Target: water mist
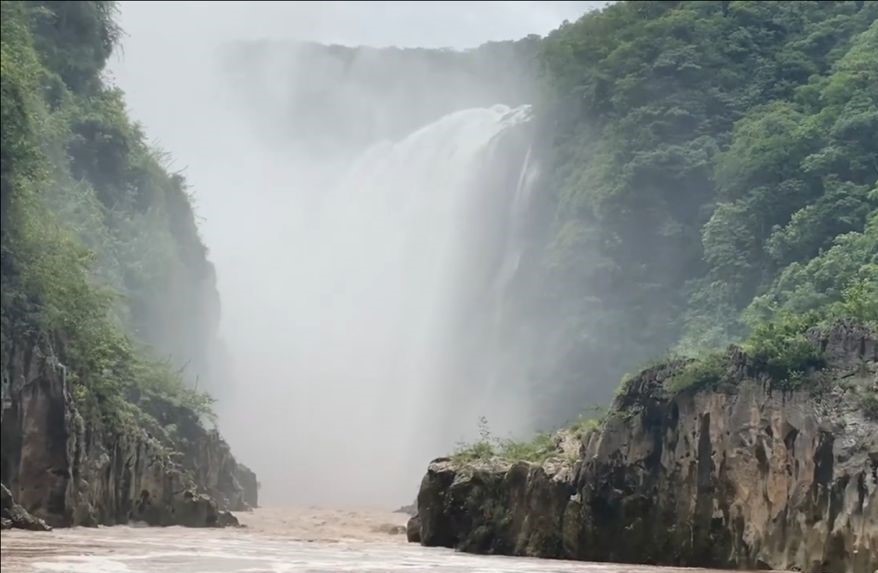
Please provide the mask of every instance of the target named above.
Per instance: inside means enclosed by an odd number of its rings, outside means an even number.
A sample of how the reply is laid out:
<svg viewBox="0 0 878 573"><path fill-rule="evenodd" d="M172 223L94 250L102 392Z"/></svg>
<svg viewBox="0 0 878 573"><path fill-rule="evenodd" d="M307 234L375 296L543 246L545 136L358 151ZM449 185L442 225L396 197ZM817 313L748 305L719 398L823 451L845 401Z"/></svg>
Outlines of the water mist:
<svg viewBox="0 0 878 573"><path fill-rule="evenodd" d="M290 163L289 189L278 191L284 200L263 206L271 236L251 237L246 241L267 241L246 250L283 254L262 268L258 279L274 286L257 285L249 308L226 308L226 336L230 339L237 385L221 406L221 423L233 446L267 464L255 467L269 498L282 502L396 504L410 501L426 462L435 454L450 451L458 440L474 438L479 417L486 416L496 431L519 430L527 416L521 399L504 402L491 379L494 346L489 339L498 309L481 308L477 318L465 304L475 296L496 303L515 266L515 253L509 251L516 200L523 201L525 153L519 144L498 164L498 147L506 134L521 128L528 118L528 107L496 106L455 111L397 141L376 142L339 170L337 176L314 177L314 171L327 167L319 162ZM262 326L259 348L240 343L233 325L254 319L259 313ZM485 171L507 167L516 164L501 184L486 185ZM493 247L478 234L485 219L494 220ZM316 187L304 189L297 181L311 180ZM474 340L472 329L480 329L481 340Z"/></svg>

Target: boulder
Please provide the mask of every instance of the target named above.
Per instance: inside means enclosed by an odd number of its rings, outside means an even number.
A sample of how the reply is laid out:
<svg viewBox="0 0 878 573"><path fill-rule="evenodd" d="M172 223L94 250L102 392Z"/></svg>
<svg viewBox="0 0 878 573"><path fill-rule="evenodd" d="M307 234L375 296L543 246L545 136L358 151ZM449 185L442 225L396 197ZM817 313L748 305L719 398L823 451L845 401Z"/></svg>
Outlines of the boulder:
<svg viewBox="0 0 878 573"><path fill-rule="evenodd" d="M16 504L12 495L8 488L4 485L0 484L0 522L0 528L5 529L17 528L35 531L51 531L52 529L45 521L32 515L21 506Z"/></svg>
<svg viewBox="0 0 878 573"><path fill-rule="evenodd" d="M406 534L408 542L419 543L421 540L421 524L419 516L416 514L409 519L406 526Z"/></svg>

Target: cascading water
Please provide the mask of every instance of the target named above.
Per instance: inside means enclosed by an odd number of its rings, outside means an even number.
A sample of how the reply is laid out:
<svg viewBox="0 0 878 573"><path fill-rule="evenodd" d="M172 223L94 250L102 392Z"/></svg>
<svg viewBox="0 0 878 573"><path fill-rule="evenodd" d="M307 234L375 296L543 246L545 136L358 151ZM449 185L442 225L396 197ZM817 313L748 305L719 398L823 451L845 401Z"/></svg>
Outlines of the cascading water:
<svg viewBox="0 0 878 573"><path fill-rule="evenodd" d="M514 243L516 230L510 226L525 201L529 186L524 144L501 146L506 135L527 124L529 107L496 106L453 112L396 142L381 142L367 149L316 202L311 195L308 216L283 232L289 255L277 264L298 269L293 283L274 286L287 292L276 318L282 342L274 353L282 352L288 378L284 391L268 398L268 402L284 405L282 410L264 413L265 423L281 415L287 420L278 443L260 445L277 449L281 470L294 493L286 499L324 503L399 503L409 501L427 461L437 452L450 451L460 439L477 437L477 420L484 414L498 431L519 429L524 413L497 406L488 392L496 343L492 341L492 318L519 253L504 253ZM272 476L256 468L264 479Z"/></svg>
<svg viewBox="0 0 878 573"><path fill-rule="evenodd" d="M503 332L504 328L505 306L513 279L519 270L524 254L525 237L527 233L525 229L531 193L538 179L539 171L532 159L532 143L527 148L508 211L508 221L502 249L502 261L491 285L491 292L494 303L489 330L493 335L493 351L483 394L487 400L495 400L505 375L504 367L509 365L509 359L502 356L504 343ZM519 368L528 362L520 357L512 367ZM527 395L527 388L521 388L517 399Z"/></svg>
<svg viewBox="0 0 878 573"><path fill-rule="evenodd" d="M324 254L320 268L314 273L316 292L326 303L323 319L327 328L317 339L337 349L340 358L356 346L358 369L341 373L345 386L359 387L364 391L357 403L360 424L365 428L381 428L377 435L399 450L393 457L411 458L413 472L423 471L419 456L453 446L453 441L475 427L478 416L490 410L489 404L479 403L480 388L471 388L468 403L442 399L447 386L467 381L451 379L463 375L456 364L454 316L462 310L455 307L455 292L467 288L463 262L478 246L469 243L465 225L476 202L480 169L490 169L485 153L496 137L527 118L527 108L492 107L455 112L395 143L382 143L371 148L358 160L328 201L321 224ZM478 216L503 217L503 213L482 213Z"/></svg>

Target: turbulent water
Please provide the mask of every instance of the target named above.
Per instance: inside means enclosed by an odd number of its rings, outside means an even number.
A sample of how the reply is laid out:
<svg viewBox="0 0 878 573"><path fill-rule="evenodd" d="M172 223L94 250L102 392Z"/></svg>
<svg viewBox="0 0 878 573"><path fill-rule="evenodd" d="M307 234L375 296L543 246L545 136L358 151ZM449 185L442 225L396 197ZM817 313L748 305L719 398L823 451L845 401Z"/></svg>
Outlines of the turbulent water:
<svg viewBox="0 0 878 573"><path fill-rule="evenodd" d="M385 444L384 459L412 459L414 454L451 447L460 434L453 435L454 427L469 426L474 429L479 415L490 414L490 397L479 394L480 380L472 380L465 402L447 399L460 373L460 324L466 319L461 308L470 286L473 253L482 247L473 243L471 220L507 215L479 212L482 170L492 168L491 146L499 135L527 118L527 108L494 107L455 112L395 143L377 144L358 160L326 207L312 289L321 304L320 331L310 342L335 348L336 377L349 395L342 398L356 403L358 416L350 421ZM433 436L395 431L400 420L405 428L429 428ZM423 470L419 459L415 477Z"/></svg>
<svg viewBox="0 0 878 573"><path fill-rule="evenodd" d="M452 449L459 440L476 436L479 417L484 415L500 430L503 419L517 422L526 418L518 403L502 404L481 390L490 389L490 373L475 373L464 355L481 353L489 363L491 350L468 325L476 323L465 306L481 290L501 287L515 269L515 255L486 262L480 258L487 250L484 228L489 227L500 252L512 238L503 234L504 226L525 197L524 149L507 158L496 149L505 134L527 122L530 109L499 105L453 112L399 140L377 143L341 170L333 183L309 187L308 165L291 165L290 188L282 203L265 204L263 226L272 229L272 245L261 248L242 236L242 248L250 252L276 252L278 241L284 245L284 256L272 262L274 268L246 274L268 276L271 285L254 285L253 314L268 309L263 331L255 335L270 342L252 352L238 372L242 387L229 403L227 420L221 413L220 426L229 434L234 449L253 459L267 499L294 503L410 503L429 458ZM509 170L510 185L484 185L488 174L497 169ZM488 312L484 303L470 305Z"/></svg>
<svg viewBox="0 0 878 573"><path fill-rule="evenodd" d="M247 529L211 529L112 527L95 529L79 528L43 533L16 530L3 532L0 555L3 573L231 573L404 572L485 573L515 572L528 573L671 573L684 571L695 573L699 570L540 560L536 559L469 555L438 548L425 548L404 542L404 536L393 531L405 521L405 516L377 511L356 511L337 509L262 509L242 517Z"/></svg>

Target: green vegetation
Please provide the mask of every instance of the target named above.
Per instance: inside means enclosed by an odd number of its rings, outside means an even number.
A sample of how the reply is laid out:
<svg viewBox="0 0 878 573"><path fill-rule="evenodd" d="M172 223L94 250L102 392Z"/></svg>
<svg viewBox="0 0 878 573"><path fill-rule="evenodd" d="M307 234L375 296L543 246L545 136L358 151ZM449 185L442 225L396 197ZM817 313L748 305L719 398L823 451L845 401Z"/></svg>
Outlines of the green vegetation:
<svg viewBox="0 0 878 573"><path fill-rule="evenodd" d="M500 455L506 458L516 460L526 460L540 463L552 456L558 454L558 449L551 434L544 432L539 432L530 441L524 442L509 440L505 441L501 447Z"/></svg>
<svg viewBox="0 0 878 573"><path fill-rule="evenodd" d="M531 212L529 252L521 267L533 271L512 307L522 312L528 355L540 357L532 374L552 406L552 419L573 415L588 403L606 403L620 375L667 351L695 357L667 382L669 391L716 386L727 377L726 345L741 342L750 357L778 386L797 387L823 362L806 338L807 329L847 318L878 326L878 21L878 2L681 2L618 2L558 29L542 41L531 36L511 46L489 46L477 52L468 73L481 73L487 67L518 69L517 58L536 59L541 97L536 109L544 178ZM155 398L207 413L210 400L193 389L198 375L209 377L207 350L219 315L214 273L198 233L185 183L127 115L122 94L100 78L118 37L113 2L2 1L2 220L0 226L2 257L2 369L23 346L37 346L66 364L78 404L111 425L126 425L144 413L136 405ZM543 460L558 453L553 436L541 435L527 444L487 436L455 453L459 459L505 458ZM432 54L453 68L467 61L467 54ZM578 421L573 432L582 436L598 422ZM390 63L426 55L407 50ZM864 408L874 413L875 396L865 395ZM302 128L321 134L325 125L305 123ZM508 89L530 94L515 77ZM353 51L335 47L343 60Z"/></svg>
<svg viewBox="0 0 878 573"><path fill-rule="evenodd" d="M776 386L786 389L795 389L810 379L810 375L824 367L825 363L818 348L808 340L807 333L813 329L827 329L840 320L850 320L876 329L876 281L871 280L856 280L841 292L840 299L819 309L797 314L786 310L776 314L772 320L755 324L751 333L742 346L758 372L767 374ZM706 352L691 360L669 379L664 386L671 392L715 386L728 379L729 354L720 352Z"/></svg>
<svg viewBox="0 0 878 573"><path fill-rule="evenodd" d="M814 327L818 321L816 315L812 313L804 316L784 315L771 322L758 326L745 344L745 349L760 370L768 374L773 380L788 386L796 386L806 373L822 367L824 363L818 349L806 338L807 330Z"/></svg>
<svg viewBox="0 0 878 573"><path fill-rule="evenodd" d="M775 386L793 390L807 380L810 375L825 365L818 349L807 339L808 330L817 327L827 327L828 323L815 311L803 315L783 314L771 321L758 325L744 343L743 348L757 370L767 375ZM700 354L686 363L665 382L666 389L674 394L681 391L716 387L722 383L730 380L731 357L728 352L713 351Z"/></svg>
<svg viewBox="0 0 878 573"><path fill-rule="evenodd" d="M710 353L686 364L677 372L666 381L665 386L670 392L675 393L685 390L692 390L716 386L726 378L729 364L727 355L720 353Z"/></svg>
<svg viewBox="0 0 878 573"><path fill-rule="evenodd" d="M551 433L537 433L530 441L517 441L509 439L485 438L469 444L461 444L452 456L453 460L459 462L469 462L496 458L507 461L525 461L539 464L552 457L557 457L563 455Z"/></svg>
<svg viewBox="0 0 878 573"><path fill-rule="evenodd" d="M482 417L479 421L479 428L480 438L476 442L459 444L452 456L453 460L460 463L489 460L495 458L507 461L526 461L536 463L541 463L551 457L560 456L561 452L553 434L541 432L536 434L534 438L529 441L517 441L509 439L502 439L493 435L490 430L486 419Z"/></svg>
<svg viewBox="0 0 878 573"><path fill-rule="evenodd" d="M494 458L509 461L526 461L534 463L541 463L552 457L560 456L561 453L554 441L552 434L544 433L538 433L531 441L500 440L492 441L481 440L470 444L460 445L451 458L458 462L470 462L480 460L488 460Z"/></svg>
<svg viewBox="0 0 878 573"><path fill-rule="evenodd" d="M161 155L147 145L140 129L128 119L121 93L103 82L100 74L118 38L113 2L2 2L2 348L3 371L7 373L15 353L36 346L54 363L63 363L80 411L115 428L129 427L144 415L135 404L153 397L209 415L210 399L184 384L180 365L191 361L198 370L204 367L204 354L198 346L209 340L216 321L213 273L198 235L183 178L168 172Z"/></svg>
<svg viewBox="0 0 878 573"><path fill-rule="evenodd" d="M450 458L456 462L463 463L496 459L511 462L523 461L540 464L552 458L565 458L569 455L562 449L561 441L567 434L575 440L581 440L592 431L599 428L606 414L602 409L593 409L586 413L580 414L573 424L563 429L561 433L537 432L531 440L521 441L496 437L491 432L484 417L480 419L479 428L480 438L472 443L460 443Z"/></svg>
<svg viewBox="0 0 878 573"><path fill-rule="evenodd" d="M557 381L554 403L577 405L610 400L613 382L652 357L672 351L691 356L710 353L751 336L750 348L776 378L788 379L820 362L802 346L802 336L787 322L813 311L824 317L850 315L874 321L878 296L878 35L878 3L872 2L618 2L560 28L543 41L540 55L544 100L539 112L545 127L547 188L535 217L541 287L524 294L522 305L544 315L544 330L532 335L545 366L534 378ZM712 358L687 367L674 384L713 384L720 376L719 359Z"/></svg>

